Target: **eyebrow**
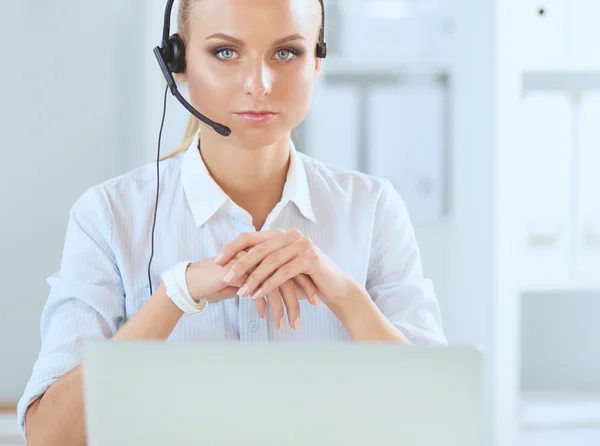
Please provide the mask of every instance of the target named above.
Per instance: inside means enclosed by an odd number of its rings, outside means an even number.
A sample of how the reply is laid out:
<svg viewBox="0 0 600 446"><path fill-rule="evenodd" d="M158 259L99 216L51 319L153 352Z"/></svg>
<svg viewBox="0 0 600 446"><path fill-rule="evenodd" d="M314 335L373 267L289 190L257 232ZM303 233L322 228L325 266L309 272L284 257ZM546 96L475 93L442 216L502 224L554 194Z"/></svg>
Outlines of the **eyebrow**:
<svg viewBox="0 0 600 446"><path fill-rule="evenodd" d="M244 42L241 40L229 35L222 33L216 33L206 37L205 41L206 40L215 39L221 39L226 40L230 42L239 46L244 46ZM291 35L275 41L274 44L275 46L284 44L291 41L298 40L307 40L301 35L297 33Z"/></svg>

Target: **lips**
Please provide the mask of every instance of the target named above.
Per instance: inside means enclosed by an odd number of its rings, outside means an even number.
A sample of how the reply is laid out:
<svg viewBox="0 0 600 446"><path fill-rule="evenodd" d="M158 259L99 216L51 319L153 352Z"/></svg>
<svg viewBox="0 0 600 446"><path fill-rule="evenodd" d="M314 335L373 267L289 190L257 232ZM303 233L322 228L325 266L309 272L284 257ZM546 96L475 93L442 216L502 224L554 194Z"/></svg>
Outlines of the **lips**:
<svg viewBox="0 0 600 446"><path fill-rule="evenodd" d="M277 113L271 111L255 110L247 110L245 111L239 112L236 114L243 115L254 115L258 116L267 115L272 115Z"/></svg>
<svg viewBox="0 0 600 446"><path fill-rule="evenodd" d="M236 113L236 115L245 120L249 122L258 123L268 122L274 118L278 114L270 111L261 111L249 110L245 111Z"/></svg>

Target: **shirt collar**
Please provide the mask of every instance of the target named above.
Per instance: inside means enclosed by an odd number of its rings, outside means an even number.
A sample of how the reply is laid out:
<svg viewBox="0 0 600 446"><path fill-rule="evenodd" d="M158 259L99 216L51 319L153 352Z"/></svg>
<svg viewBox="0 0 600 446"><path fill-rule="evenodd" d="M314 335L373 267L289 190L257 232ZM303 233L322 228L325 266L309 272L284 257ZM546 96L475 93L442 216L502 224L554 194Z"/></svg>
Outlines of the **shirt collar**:
<svg viewBox="0 0 600 446"><path fill-rule="evenodd" d="M205 223L226 203L231 202L231 200L210 175L198 149L199 131L193 142L184 154L182 161L181 172L182 185L196 225L200 227ZM304 217L314 222L316 221L311 202L309 186L305 166L292 141L291 142L291 153L289 169L281 199L273 213L278 213L289 202L293 202L298 208ZM270 219L276 218L273 214ZM232 208L228 205L227 209Z"/></svg>
<svg viewBox="0 0 600 446"><path fill-rule="evenodd" d="M293 202L304 216L315 224L316 220L311 201L310 190L305 166L301 156L297 151L293 142L290 140L291 153L290 154L290 164L281 200L282 205L285 205L287 201Z"/></svg>
<svg viewBox="0 0 600 446"><path fill-rule="evenodd" d="M216 213L219 209L229 198L225 193L211 177L201 157L198 147L199 132L184 154L182 161L181 172L181 179L184 191L194 219L197 227L201 227L209 218Z"/></svg>

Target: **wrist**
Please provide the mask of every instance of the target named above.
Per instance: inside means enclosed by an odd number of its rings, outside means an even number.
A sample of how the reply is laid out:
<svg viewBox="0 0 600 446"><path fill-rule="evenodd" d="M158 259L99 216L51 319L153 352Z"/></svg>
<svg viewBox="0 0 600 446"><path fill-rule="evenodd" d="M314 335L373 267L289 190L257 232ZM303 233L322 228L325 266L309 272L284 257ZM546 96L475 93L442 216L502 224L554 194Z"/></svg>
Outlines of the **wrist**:
<svg viewBox="0 0 600 446"><path fill-rule="evenodd" d="M161 276L166 289L167 294L176 305L186 314L198 314L203 312L206 308L206 300L195 301L192 297L187 284L187 271L191 262L179 262L171 268L165 271Z"/></svg>
<svg viewBox="0 0 600 446"><path fill-rule="evenodd" d="M335 314L342 323L352 318L365 303L372 303L369 294L360 285L350 278L348 278L340 289L342 290L337 298L328 304L329 309Z"/></svg>
<svg viewBox="0 0 600 446"><path fill-rule="evenodd" d="M185 270L185 274L184 276L188 294L189 296L194 302L199 303L203 301L204 300L204 296L197 290L189 287L189 285L192 281L191 280L191 271L190 271L192 264L188 264Z"/></svg>
<svg viewBox="0 0 600 446"><path fill-rule="evenodd" d="M397 342L403 344L410 344L410 342L385 316L379 309L366 290L361 286L354 281L349 292L331 309L338 318L354 342Z"/></svg>

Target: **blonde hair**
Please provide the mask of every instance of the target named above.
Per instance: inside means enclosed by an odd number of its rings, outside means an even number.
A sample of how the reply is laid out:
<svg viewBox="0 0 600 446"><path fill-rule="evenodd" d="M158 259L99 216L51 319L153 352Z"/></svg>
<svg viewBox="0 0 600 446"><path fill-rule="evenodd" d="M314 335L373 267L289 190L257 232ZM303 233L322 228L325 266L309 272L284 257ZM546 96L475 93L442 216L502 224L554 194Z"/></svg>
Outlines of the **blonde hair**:
<svg viewBox="0 0 600 446"><path fill-rule="evenodd" d="M188 149L193 142L197 134L200 130L200 122L195 116L190 115L183 139L182 141L171 153L160 159L162 161L174 157ZM195 0L180 0L177 19L178 32L185 42L187 42L189 34L189 27L191 12L191 5ZM319 40L324 42L324 23L323 23L319 32ZM319 0L321 7L321 11L323 19L325 13L323 0Z"/></svg>

